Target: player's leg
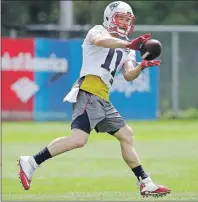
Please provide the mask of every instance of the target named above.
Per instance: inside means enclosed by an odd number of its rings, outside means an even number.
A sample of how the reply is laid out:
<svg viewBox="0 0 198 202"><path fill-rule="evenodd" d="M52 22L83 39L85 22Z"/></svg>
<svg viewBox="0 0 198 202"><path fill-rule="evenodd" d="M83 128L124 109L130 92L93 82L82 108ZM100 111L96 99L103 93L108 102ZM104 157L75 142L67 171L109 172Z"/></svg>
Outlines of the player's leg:
<svg viewBox="0 0 198 202"><path fill-rule="evenodd" d="M148 176L144 171L141 165L140 159L139 158L137 154L135 149L134 144L133 130L126 124L126 125L117 131L113 136L117 138L119 140L121 149L122 156L124 160L127 164L134 172L134 173L139 181L139 178L144 179L148 177Z"/></svg>
<svg viewBox="0 0 198 202"><path fill-rule="evenodd" d="M27 190L29 189L33 174L36 168L38 168L40 164L49 159L65 152L67 152L77 148L83 147L86 143L88 139L89 134L79 129L73 129L71 133L72 133L71 136L63 137L58 138L54 140L47 146L43 149L34 155L32 156L21 156L19 159L20 172L19 174L23 187Z"/></svg>
<svg viewBox="0 0 198 202"><path fill-rule="evenodd" d="M152 181L152 179L148 176L144 170L137 153L134 147L134 141L133 130L127 125L117 131L114 135L119 141L123 158L127 164L132 170L135 175L139 181L141 195L146 196L152 195L153 196L160 196L165 195L168 193L170 193L170 189L161 185L158 185Z"/></svg>
<svg viewBox="0 0 198 202"><path fill-rule="evenodd" d="M58 138L52 141L49 145L39 152L33 156L37 164L39 165L48 159L56 156L65 152L70 151L74 149L83 147L86 143L88 139L89 133L87 133L84 131L80 129L76 129L76 128L71 131L71 136L63 137Z"/></svg>
<svg viewBox="0 0 198 202"><path fill-rule="evenodd" d="M27 191L30 187L32 176L36 168L38 168L40 164L47 160L60 154L77 148L83 147L86 143L88 139L89 135L91 131L100 120L104 118L104 113L101 106L97 101L97 97L83 91L80 91L78 96L77 101L73 106L72 121L71 128L72 132L71 136L58 138L54 140L47 146L36 154L32 156L24 156L20 157L19 161L20 171L20 178L23 185Z"/></svg>
<svg viewBox="0 0 198 202"><path fill-rule="evenodd" d="M122 154L124 160L131 169L137 178L139 182L140 186L141 194L146 196L151 195L162 195L170 192L170 190L164 186L160 186L154 183L144 170L134 146L134 140L133 131L125 122L118 112L111 103L105 103L106 118L99 123L97 124L96 129L97 132L107 132L115 137L119 140Z"/></svg>
<svg viewBox="0 0 198 202"><path fill-rule="evenodd" d="M19 173L22 185L23 185L27 191L30 187L32 176L36 168L38 168L40 164L41 164L47 160L60 154L74 149L79 148L85 145L88 139L88 138L90 131L90 126L89 119L88 119L86 111L84 110L87 100L86 102L86 97L79 93L79 95L77 101L78 102L73 105L72 122L71 127L72 131L71 132L71 136L66 136L58 138L54 140L48 145L40 151L32 156L21 156L19 159L20 173Z"/></svg>
<svg viewBox="0 0 198 202"><path fill-rule="evenodd" d="M111 110L108 110L108 114L106 118L99 123L97 124L96 129L97 132L107 132L118 139L120 143L121 150L122 156L124 160L131 169L132 169L138 180L147 178L148 176L144 171L141 165L140 160L138 156L134 147L133 140L133 133L132 129L128 126L120 115L114 107L111 107Z"/></svg>

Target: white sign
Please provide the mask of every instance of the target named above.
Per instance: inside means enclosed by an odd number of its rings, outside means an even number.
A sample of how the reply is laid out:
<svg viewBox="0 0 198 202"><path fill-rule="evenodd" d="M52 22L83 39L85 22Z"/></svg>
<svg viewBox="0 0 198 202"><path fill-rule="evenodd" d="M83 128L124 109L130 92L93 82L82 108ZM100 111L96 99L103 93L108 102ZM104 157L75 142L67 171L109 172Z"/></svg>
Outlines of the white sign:
<svg viewBox="0 0 198 202"><path fill-rule="evenodd" d="M149 69L146 69L139 75L140 76L133 81L131 82L126 81L121 73L117 74L114 80L114 82L111 89L111 92L117 92L124 93L125 95L125 97L130 97L133 92L139 92L141 93L146 92L150 92L151 89L150 84L150 80Z"/></svg>
<svg viewBox="0 0 198 202"><path fill-rule="evenodd" d="M39 86L33 81L26 77L23 77L21 78L14 83L12 84L10 88L14 91L19 99L24 103L25 103L39 90Z"/></svg>
<svg viewBox="0 0 198 202"><path fill-rule="evenodd" d="M33 56L29 53L24 53L20 52L17 56L11 57L8 52L5 52L2 56L2 70L22 71L31 71L35 72L39 71L50 72L67 72L68 70L68 62L66 58L57 58L55 54L53 52L48 58L40 57L31 57Z"/></svg>

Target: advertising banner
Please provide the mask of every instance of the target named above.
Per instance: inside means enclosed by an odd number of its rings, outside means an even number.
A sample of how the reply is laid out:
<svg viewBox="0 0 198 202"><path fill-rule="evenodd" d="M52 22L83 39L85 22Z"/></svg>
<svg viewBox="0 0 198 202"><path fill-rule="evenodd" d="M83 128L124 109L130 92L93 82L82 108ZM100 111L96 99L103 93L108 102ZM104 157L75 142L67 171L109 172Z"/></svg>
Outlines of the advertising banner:
<svg viewBox="0 0 198 202"><path fill-rule="evenodd" d="M68 93L74 82L79 78L80 70L82 63L82 39L66 40L57 40L37 38L38 39L13 39L3 38L2 42L2 118L5 120L33 120L38 121L61 120L71 120L72 108L71 104L63 101L64 96ZM144 119L156 119L158 115L158 101L159 97L158 92L158 68L148 68L143 71L139 77L132 82L126 82L120 72L116 76L112 87L110 97L113 104L124 118L128 120L133 119L141 120ZM139 52L136 52L137 61L141 60Z"/></svg>
<svg viewBox="0 0 198 202"><path fill-rule="evenodd" d="M71 112L71 107L69 103L63 103L62 101L64 96L69 90L72 85L70 81L68 61L68 46L66 41L42 39L13 39L3 38L2 41L2 111L2 118L5 120L67 120L69 115ZM64 76L57 80L53 79L54 75L58 75L63 74Z"/></svg>

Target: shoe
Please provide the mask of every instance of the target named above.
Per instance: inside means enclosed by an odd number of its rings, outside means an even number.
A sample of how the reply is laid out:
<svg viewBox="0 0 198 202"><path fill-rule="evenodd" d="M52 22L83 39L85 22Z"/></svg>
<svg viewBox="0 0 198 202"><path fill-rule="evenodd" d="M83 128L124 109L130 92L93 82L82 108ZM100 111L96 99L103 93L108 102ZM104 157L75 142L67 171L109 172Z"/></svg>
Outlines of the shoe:
<svg viewBox="0 0 198 202"><path fill-rule="evenodd" d="M153 196L154 197L161 197L166 195L170 193L172 191L169 188L161 185L159 185L153 182L151 178L149 177L146 178L142 180L141 178L139 183L138 181L138 185L140 186L140 192L143 197Z"/></svg>
<svg viewBox="0 0 198 202"><path fill-rule="evenodd" d="M20 168L19 175L19 179L20 179L23 186L25 190L29 190L33 174L36 168L40 166L36 163L34 158L30 156L21 156L18 161L18 164Z"/></svg>

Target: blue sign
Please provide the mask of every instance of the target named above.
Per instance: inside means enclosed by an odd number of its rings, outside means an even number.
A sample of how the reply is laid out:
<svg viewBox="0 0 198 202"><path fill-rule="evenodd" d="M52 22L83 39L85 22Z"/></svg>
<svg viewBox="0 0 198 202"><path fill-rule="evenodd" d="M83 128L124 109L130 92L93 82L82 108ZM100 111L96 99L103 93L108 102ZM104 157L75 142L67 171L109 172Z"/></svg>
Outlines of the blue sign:
<svg viewBox="0 0 198 202"><path fill-rule="evenodd" d="M40 121L43 120L63 120L70 119L71 113L71 105L68 103L63 103L63 99L66 94L70 89L72 85L71 82L71 75L70 70L71 68L68 63L69 55L68 41L53 40L47 39L35 39L35 59L37 60L36 64L40 70L40 72L37 71L35 74L35 81L39 87L39 92L35 95L34 104L34 120ZM51 81L52 76L63 73L63 75L57 80Z"/></svg>

